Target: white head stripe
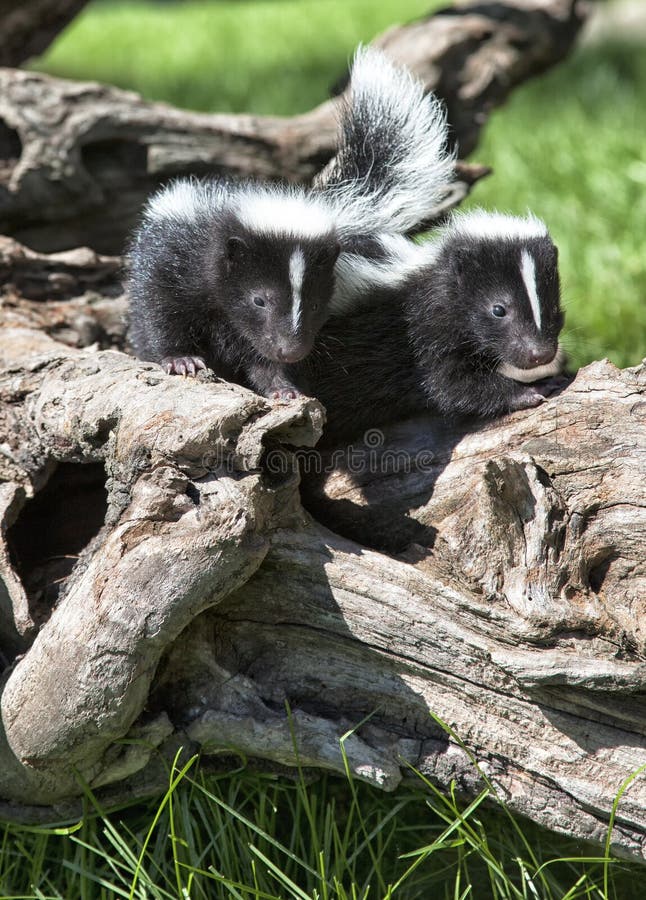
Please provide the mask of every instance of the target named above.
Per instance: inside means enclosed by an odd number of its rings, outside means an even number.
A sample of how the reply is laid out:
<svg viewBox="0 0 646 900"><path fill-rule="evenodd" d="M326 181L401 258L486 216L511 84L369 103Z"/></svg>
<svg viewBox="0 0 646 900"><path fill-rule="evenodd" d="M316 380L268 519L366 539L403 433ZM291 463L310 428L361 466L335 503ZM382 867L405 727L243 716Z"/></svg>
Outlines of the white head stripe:
<svg viewBox="0 0 646 900"><path fill-rule="evenodd" d="M534 319L538 330L541 331L541 314L539 298L537 292L535 262L531 254L526 248L521 251L521 274L526 288Z"/></svg>
<svg viewBox="0 0 646 900"><path fill-rule="evenodd" d="M172 219L182 222L193 222L203 216L216 217L223 212L230 211L236 214L242 224L254 233L279 237L288 236L296 240L327 236L334 232L336 224L334 208L323 198L293 186L234 183L215 180L200 181L196 179L181 178L171 182L153 195L146 204L145 215L149 221Z"/></svg>
<svg viewBox="0 0 646 900"><path fill-rule="evenodd" d="M508 215L495 211L488 211L481 209L462 211L453 214L445 231L450 236L460 235L491 240L523 240L548 236L548 231L546 225L530 213L524 217Z"/></svg>
<svg viewBox="0 0 646 900"><path fill-rule="evenodd" d="M196 179L182 178L171 182L156 192L148 201L144 209L145 216L150 221L170 219L184 223L191 223L203 215L215 214L222 209L226 201L226 190L221 182L200 182Z"/></svg>
<svg viewBox="0 0 646 900"><path fill-rule="evenodd" d="M292 292L292 324L294 332L297 332L301 322L302 316L302 286L305 269L305 258L301 248L297 248L291 255L289 263L289 275Z"/></svg>

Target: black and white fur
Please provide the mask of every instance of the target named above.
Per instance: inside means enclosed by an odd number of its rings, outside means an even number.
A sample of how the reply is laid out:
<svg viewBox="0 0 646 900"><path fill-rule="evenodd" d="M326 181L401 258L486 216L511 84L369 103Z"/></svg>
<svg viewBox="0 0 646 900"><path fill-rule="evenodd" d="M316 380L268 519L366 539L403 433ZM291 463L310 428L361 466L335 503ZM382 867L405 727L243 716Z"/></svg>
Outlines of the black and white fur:
<svg viewBox="0 0 646 900"><path fill-rule="evenodd" d="M364 430L427 410L451 417L491 417L540 404L553 386L530 383L558 374L563 362L557 341L564 319L561 311L557 251L544 224L533 217L519 218L478 211L456 215L430 244L417 247L419 265L389 285L380 268L385 264L377 257L364 261L364 289L368 290L371 261L377 273L373 289L382 300L342 318L333 317L322 330L311 357L304 364L314 394L327 406L327 440L360 435ZM403 257L406 266L411 266L408 248Z"/></svg>
<svg viewBox="0 0 646 900"><path fill-rule="evenodd" d="M431 94L425 94L423 85L408 69L395 66L382 51L371 47L362 47L355 54L347 100L342 107L339 144L335 159L317 180L317 190L335 206L339 231L343 234L374 233L407 234L431 217L454 179L455 156L448 148L448 129L444 105Z"/></svg>
<svg viewBox="0 0 646 900"><path fill-rule="evenodd" d="M392 65L380 51L365 48L357 53L351 77L350 100L343 115L340 153L326 183L311 190L246 182L180 179L163 188L149 200L130 248L131 342L139 358L160 362L169 374L190 374L208 366L221 376L241 383L269 397L291 398L307 388L286 367L308 355L318 331L330 313L342 315L376 295L363 289L361 270L370 255L370 282L373 286L380 266L391 282L394 271L390 262L415 246L396 234L375 236L376 230L403 231L420 221L452 178L453 159L446 151L446 121L440 105L408 73Z"/></svg>
<svg viewBox="0 0 646 900"><path fill-rule="evenodd" d="M131 341L139 358L160 362L168 373L195 375L196 369L211 367L220 376L240 383L268 396L291 398L301 391L287 375L285 366L303 358L311 349L318 330L327 317L334 284L334 267L339 250L333 215L324 203L296 189L233 182L178 180L151 198L144 211L144 220L133 241L130 252Z"/></svg>
<svg viewBox="0 0 646 900"><path fill-rule="evenodd" d="M429 241L419 244L401 235L389 233L377 233L352 241L348 241L336 264L336 284L330 311L335 315L343 315L365 305L375 305L380 299L388 296L390 291L403 287L420 269L433 263L439 255L439 242Z"/></svg>

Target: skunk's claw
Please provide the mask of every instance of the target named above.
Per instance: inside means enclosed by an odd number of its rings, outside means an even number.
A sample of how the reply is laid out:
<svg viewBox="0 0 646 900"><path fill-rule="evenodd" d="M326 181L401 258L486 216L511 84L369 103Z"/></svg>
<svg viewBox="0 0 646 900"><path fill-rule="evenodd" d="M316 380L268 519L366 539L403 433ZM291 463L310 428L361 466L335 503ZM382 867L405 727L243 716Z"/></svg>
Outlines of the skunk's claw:
<svg viewBox="0 0 646 900"><path fill-rule="evenodd" d="M510 403L510 410L515 411L532 408L537 406L544 402L545 396L533 386L527 388L515 396Z"/></svg>
<svg viewBox="0 0 646 900"><path fill-rule="evenodd" d="M285 387L283 388L273 390L270 394L270 399L277 400L287 401L295 399L304 395L294 387Z"/></svg>
<svg viewBox="0 0 646 900"><path fill-rule="evenodd" d="M161 365L165 372L170 375L174 374L178 375L195 377L198 371L206 369L206 364L203 358L196 356L184 356L180 357L166 357L161 360Z"/></svg>

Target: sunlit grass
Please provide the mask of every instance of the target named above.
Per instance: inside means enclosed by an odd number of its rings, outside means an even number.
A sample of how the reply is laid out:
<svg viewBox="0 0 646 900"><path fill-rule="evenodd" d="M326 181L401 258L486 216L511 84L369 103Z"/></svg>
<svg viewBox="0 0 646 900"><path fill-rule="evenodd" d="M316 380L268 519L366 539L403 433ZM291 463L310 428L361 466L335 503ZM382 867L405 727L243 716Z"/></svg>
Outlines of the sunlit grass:
<svg viewBox="0 0 646 900"><path fill-rule="evenodd" d="M254 898L268 900L426 900L458 900L469 897L475 900L573 900L584 897L613 900L639 900L642 896L638 867L593 853L591 848L564 840L495 810L495 793L489 785L471 802L461 800L454 785L446 796L418 773L413 784L389 796L367 785L327 775L314 784L243 772L224 777L202 776L195 759L169 772L169 787L162 799L108 815L88 791L86 816L75 827L55 829L0 827L0 897L81 900L132 898L143 900L209 900L213 898Z"/></svg>
<svg viewBox="0 0 646 900"><path fill-rule="evenodd" d="M440 5L440 0L247 0L189 0L179 3L157 2L98 2L93 2L65 31L38 65L50 73L72 78L89 78L136 90L147 97L198 110L288 114L305 110L328 97L331 83L342 74L358 42L370 40L393 23L409 21Z"/></svg>

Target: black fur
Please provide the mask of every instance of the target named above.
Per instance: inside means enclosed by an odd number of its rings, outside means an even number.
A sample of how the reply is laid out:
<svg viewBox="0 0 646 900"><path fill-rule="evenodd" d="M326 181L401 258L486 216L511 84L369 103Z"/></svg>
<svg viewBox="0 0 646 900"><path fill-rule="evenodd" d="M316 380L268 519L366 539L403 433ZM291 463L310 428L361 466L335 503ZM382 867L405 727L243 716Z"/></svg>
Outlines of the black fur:
<svg viewBox="0 0 646 900"><path fill-rule="evenodd" d="M250 232L230 210L210 210L207 214L198 208L194 220L184 222L172 217L146 216L130 247L131 274L130 281L131 341L138 357L163 364L168 372L194 374L193 370L206 364L222 377L243 384L267 396L295 396L302 391L286 374L286 365L303 357L311 350L317 331L329 314L328 305L334 289L334 265L339 251L335 233L307 239L286 235L269 236ZM300 247L306 260L302 289L302 322L295 331L292 321L292 291L289 272L290 257Z"/></svg>
<svg viewBox="0 0 646 900"><path fill-rule="evenodd" d="M393 119L392 115L384 115L384 110L371 103L360 103L355 100L345 103L340 123L339 149L326 173L324 187L326 191L347 184L361 184L363 193L377 198L389 196L390 191L398 191L397 165L410 164L408 147L402 145L399 121ZM380 99L377 93L375 99Z"/></svg>
<svg viewBox="0 0 646 900"><path fill-rule="evenodd" d="M473 416L487 418L540 404L546 388L512 381L495 371L502 361L523 369L554 357L562 324L556 248L547 236L525 240L486 240L461 236L447 239L437 260L419 269L400 288L389 291L386 297L343 318L333 318L323 327L311 356L298 367L306 373L314 395L326 406L328 421L326 436L328 442L361 434L364 430L428 410L451 417ZM533 253L542 317L541 333L537 329L519 266L523 247ZM502 318L492 315L493 306L504 306L507 314Z"/></svg>
<svg viewBox="0 0 646 900"><path fill-rule="evenodd" d="M349 266L337 266L338 291L334 283L334 266L341 242L346 259L356 253L378 263L389 255L375 235L379 230L405 232L426 218L453 178L454 159L446 150L447 121L437 99L424 96L423 87L374 48L359 50L353 69L351 101L344 107L338 157L317 188L302 193L285 185L267 189L261 185L213 180L201 183L182 180L149 202L131 248L131 340L137 356L161 363L169 373L192 374L207 365L221 376L241 383L269 396L293 397L306 387L289 379L285 365L306 356L332 307L336 313L351 311L355 297L352 289L343 290ZM302 295L302 322L295 335L291 315L290 257L297 246L302 249L306 261ZM267 237L267 210L274 205L283 229ZM265 201L264 215L255 217L258 233L252 233L240 223L254 227L253 202L262 194ZM301 239L316 222L330 230L315 239ZM280 203L296 199L304 203L283 207ZM318 216L315 222L302 221L312 213ZM302 217L293 223L285 214Z"/></svg>

